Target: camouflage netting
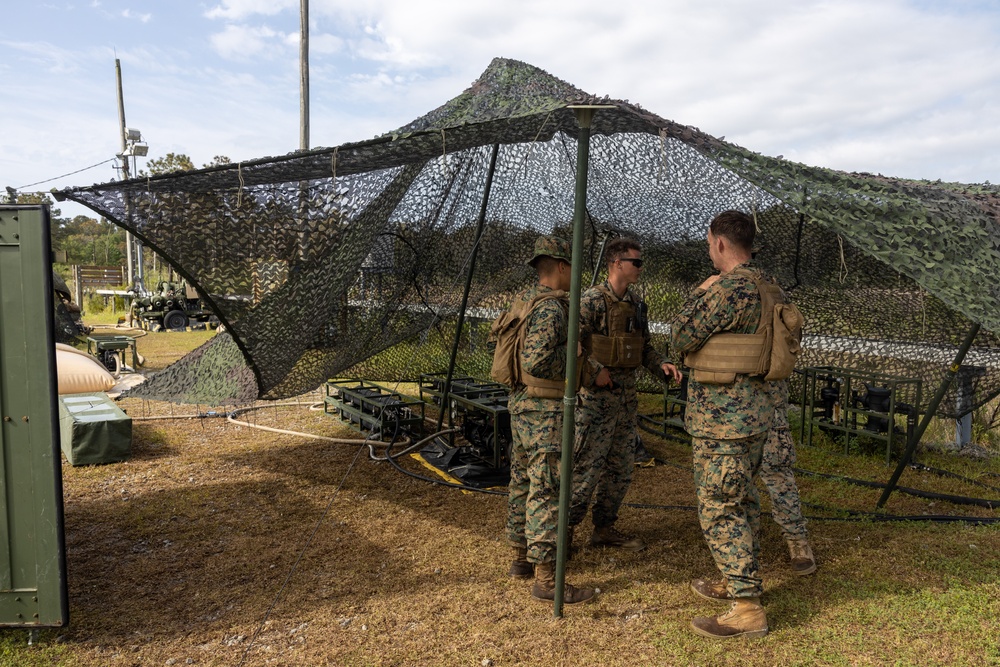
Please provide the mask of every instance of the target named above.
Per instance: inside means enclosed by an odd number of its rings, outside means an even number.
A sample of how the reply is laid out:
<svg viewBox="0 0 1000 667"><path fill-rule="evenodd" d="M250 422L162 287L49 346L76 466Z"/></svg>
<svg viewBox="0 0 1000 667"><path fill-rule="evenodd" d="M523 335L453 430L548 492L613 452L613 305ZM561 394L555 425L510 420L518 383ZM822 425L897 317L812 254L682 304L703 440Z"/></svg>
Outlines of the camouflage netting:
<svg viewBox="0 0 1000 667"><path fill-rule="evenodd" d="M761 228L759 261L787 287L807 317L807 350L801 364L846 366L923 379L925 406L973 321L982 324L960 388L942 402L941 415L966 413L1000 392L1000 294L995 277L1000 263L1000 192L996 186L909 181L816 168L761 155L657 116L627 102L593 97L527 64L497 58L467 92L407 126L373 140L196 171L62 190L56 197L82 203L133 232L195 285L226 326L226 332L140 387L133 395L174 401L222 404L285 397L309 391L331 376L354 376L376 381L410 380L446 368L495 146L497 154L456 372L486 376L485 322L533 277L524 264L537 233L568 233L573 217L578 126L572 104L608 104L593 117L584 272L588 284L604 238L615 233L638 237L649 259L643 285L657 345L666 346L666 326L687 292L712 271L704 242L709 218L728 207L754 212Z"/></svg>

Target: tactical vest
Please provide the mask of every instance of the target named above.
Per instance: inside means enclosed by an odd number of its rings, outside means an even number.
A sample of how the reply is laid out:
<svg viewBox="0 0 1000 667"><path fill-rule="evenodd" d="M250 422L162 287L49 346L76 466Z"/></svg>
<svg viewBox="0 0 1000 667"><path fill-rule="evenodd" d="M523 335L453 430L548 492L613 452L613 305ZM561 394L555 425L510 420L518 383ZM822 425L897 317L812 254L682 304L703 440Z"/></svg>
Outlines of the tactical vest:
<svg viewBox="0 0 1000 667"><path fill-rule="evenodd" d="M714 334L697 350L686 354L683 361L692 371L692 379L703 384L732 384L737 373L763 377L767 380L786 379L790 374L798 353L803 320L797 308L791 304L787 304L783 292L777 283L761 279L758 274L744 267L739 267L731 273L748 278L755 283L761 299L761 317L754 334L720 333ZM779 341L774 339L778 328Z"/></svg>
<svg viewBox="0 0 1000 667"><path fill-rule="evenodd" d="M604 284L596 286L604 296L606 307L607 335L595 333L590 336L589 348L590 356L604 366L615 368L638 368L642 363L645 340L641 331L636 331L639 325L636 315L636 310L633 304L622 299L617 299Z"/></svg>
<svg viewBox="0 0 1000 667"><path fill-rule="evenodd" d="M520 385L526 386L528 397L543 398L563 398L565 391L565 380L551 380L535 377L524 371L521 364L520 356L525 344L527 319L537 306L544 301L551 299L560 299L560 306L567 293L559 289L535 295L530 301L516 303L509 312L503 314L495 320L491 328L490 338L496 345L491 375L493 379L509 386L513 389ZM578 365L578 375L575 389L579 389L583 363Z"/></svg>

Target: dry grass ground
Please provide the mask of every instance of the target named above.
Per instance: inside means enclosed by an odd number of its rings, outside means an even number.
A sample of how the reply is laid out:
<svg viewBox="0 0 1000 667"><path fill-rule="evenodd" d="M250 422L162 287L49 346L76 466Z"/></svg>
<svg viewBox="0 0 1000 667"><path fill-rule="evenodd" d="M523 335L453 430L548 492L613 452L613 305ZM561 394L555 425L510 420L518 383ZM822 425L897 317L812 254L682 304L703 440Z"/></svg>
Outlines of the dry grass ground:
<svg viewBox="0 0 1000 667"><path fill-rule="evenodd" d="M718 613L723 607L693 596L687 582L715 571L691 507L695 502L687 445L647 436L646 446L669 465L638 469L627 501L658 508L626 507L620 525L647 540L649 548L638 555L583 547L569 565L569 580L600 587L596 602L565 608L565 618L553 619L552 607L529 599L528 584L506 577L509 553L502 538L506 504L503 496L465 493L401 474L388 463L370 460L367 446L316 441L237 426L219 418L148 420L140 418L188 412L189 408L127 399L121 403L135 419L132 458L120 464L63 469L70 614L69 628L47 631L29 648L24 631L6 631L0 644L1 664L97 666L130 665L457 665L1000 665L999 529L924 522L893 523L814 520L809 524L820 567L814 577L793 577L777 526L765 518L762 547L770 635L760 640L709 641L688 632L692 616ZM315 397L306 396L299 407L267 407L248 416L257 424L353 439L359 435L306 405ZM879 491L804 476L799 482L808 503L873 510ZM884 481L890 472L879 458L847 458L811 448L800 453L801 467ZM151 334L138 342L152 370L203 341L210 333ZM990 510L930 502L897 494L888 503L891 514L998 514ZM964 482L906 473L900 483L950 493L1000 496ZM996 463L937 458L933 462L988 481ZM426 470L410 460L400 462L411 471L426 475Z"/></svg>

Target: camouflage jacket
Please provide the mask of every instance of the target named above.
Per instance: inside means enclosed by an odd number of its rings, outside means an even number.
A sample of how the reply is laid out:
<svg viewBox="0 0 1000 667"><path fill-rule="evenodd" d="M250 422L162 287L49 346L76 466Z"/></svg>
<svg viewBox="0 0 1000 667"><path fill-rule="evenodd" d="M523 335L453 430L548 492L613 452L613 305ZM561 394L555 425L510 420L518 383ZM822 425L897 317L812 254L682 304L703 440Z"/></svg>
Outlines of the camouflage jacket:
<svg viewBox="0 0 1000 667"><path fill-rule="evenodd" d="M609 336L606 294L598 287L591 287L583 293L580 303L580 341L587 349L590 335L595 333ZM652 346L647 325L641 333L644 339L642 364L658 379L662 376L661 366L665 361L662 355ZM617 385L630 386L635 384L636 368L616 368L608 367L613 382ZM627 302L637 307L641 299L629 288L621 299L616 296L609 282L605 280L602 286L609 291L612 299ZM590 360L590 372L595 375L603 367L598 362Z"/></svg>
<svg viewBox="0 0 1000 667"><path fill-rule="evenodd" d="M568 334L568 304L566 299L548 299L537 305L526 320L525 344L520 354L520 362L523 370L533 376L542 379L563 380L566 373L566 350ZM563 411L561 399L528 397L526 387L522 386L513 390L508 404L510 413L515 414L534 410ZM536 285L519 294L514 300L528 302L540 293L553 290L541 285Z"/></svg>
<svg viewBox="0 0 1000 667"><path fill-rule="evenodd" d="M775 407L766 382L762 378L738 374L734 383L727 385L702 384L689 379L687 405L685 413L685 428L693 437L723 439L743 438L771 429ZM730 273L724 274L706 290L696 289L689 297L671 323L671 350L679 359L684 353L699 349L711 335L722 332L754 333L759 325L761 313L761 299L752 279ZM759 272L750 261L742 265Z"/></svg>

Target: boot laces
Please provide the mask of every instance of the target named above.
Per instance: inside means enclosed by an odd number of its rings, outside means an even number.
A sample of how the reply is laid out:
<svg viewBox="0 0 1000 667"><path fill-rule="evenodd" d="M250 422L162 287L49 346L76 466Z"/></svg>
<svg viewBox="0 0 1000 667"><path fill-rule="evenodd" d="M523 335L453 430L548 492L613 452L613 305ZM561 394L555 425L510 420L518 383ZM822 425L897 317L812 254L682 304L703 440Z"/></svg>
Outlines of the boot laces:
<svg viewBox="0 0 1000 667"><path fill-rule="evenodd" d="M613 526L608 526L603 529L606 538L610 538L616 540L627 541L633 538L632 537L623 533Z"/></svg>

